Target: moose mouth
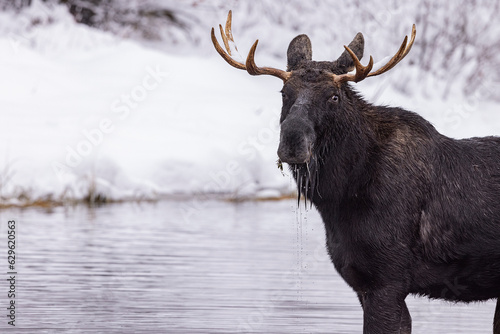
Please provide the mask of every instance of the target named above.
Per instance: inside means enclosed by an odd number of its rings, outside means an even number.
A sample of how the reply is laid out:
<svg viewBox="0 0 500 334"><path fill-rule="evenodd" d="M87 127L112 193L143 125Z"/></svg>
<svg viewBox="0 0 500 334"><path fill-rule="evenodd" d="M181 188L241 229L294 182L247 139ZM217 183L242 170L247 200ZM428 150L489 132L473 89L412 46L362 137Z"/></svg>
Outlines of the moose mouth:
<svg viewBox="0 0 500 334"><path fill-rule="evenodd" d="M280 155L278 151L278 156L281 162L289 164L291 166L306 165L310 163L312 156L312 149L310 149L305 153L300 155L289 157L291 156L283 156L283 154Z"/></svg>

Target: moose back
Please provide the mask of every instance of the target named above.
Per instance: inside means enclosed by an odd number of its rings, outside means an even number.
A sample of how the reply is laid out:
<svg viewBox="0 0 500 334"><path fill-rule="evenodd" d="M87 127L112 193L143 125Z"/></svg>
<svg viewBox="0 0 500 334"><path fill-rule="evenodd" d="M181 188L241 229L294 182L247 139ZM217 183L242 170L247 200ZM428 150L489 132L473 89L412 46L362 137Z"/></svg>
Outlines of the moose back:
<svg viewBox="0 0 500 334"><path fill-rule="evenodd" d="M500 137L490 137L455 140L442 135L427 121L415 113L403 109L371 105L361 97L349 84L389 71L410 52L416 33L414 25L410 41L406 38L392 59L378 70L372 72L373 58L364 67L359 60L363 57L364 43L363 35L359 32L336 61L313 61L310 39L305 35L299 35L291 41L287 53L287 71L257 66L254 59L257 41L252 46L244 64L231 58L234 51L231 27L231 11L224 28L220 26L224 49L218 43L212 27L212 40L217 51L229 64L252 75L272 75L283 80L280 143L278 149L279 160L288 164L297 184L299 194L312 202L321 215L325 226L327 248L331 259L338 272L357 294L364 312L363 333L368 334L411 333L411 318L405 301L406 295L415 294L454 301L471 302L497 298L493 332L500 334L500 196Z"/></svg>

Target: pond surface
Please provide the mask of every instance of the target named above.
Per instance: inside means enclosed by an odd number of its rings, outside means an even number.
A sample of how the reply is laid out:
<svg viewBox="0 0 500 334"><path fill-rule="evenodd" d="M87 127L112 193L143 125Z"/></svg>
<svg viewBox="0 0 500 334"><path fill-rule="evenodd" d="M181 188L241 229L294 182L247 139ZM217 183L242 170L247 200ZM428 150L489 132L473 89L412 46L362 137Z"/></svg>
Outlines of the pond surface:
<svg viewBox="0 0 500 334"><path fill-rule="evenodd" d="M7 220L16 219L16 332L29 333L265 333L362 333L362 312L355 295L336 273L327 256L324 245L324 229L318 214L313 210L297 209L296 201L232 203L189 201L113 205L91 209L84 207L58 208L47 211L38 209L1 211L0 252L6 259L0 261L0 330L6 333L8 305ZM407 300L414 324L414 333L492 333L494 302L466 305L456 305L409 296Z"/></svg>

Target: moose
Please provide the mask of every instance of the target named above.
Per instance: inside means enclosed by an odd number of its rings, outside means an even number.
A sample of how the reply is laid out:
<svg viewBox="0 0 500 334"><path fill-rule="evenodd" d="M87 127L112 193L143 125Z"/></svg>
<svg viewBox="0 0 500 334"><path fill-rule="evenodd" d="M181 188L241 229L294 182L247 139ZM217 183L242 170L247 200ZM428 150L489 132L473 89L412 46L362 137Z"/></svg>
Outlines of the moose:
<svg viewBox="0 0 500 334"><path fill-rule="evenodd" d="M227 63L252 75L272 75L283 81L279 147L277 153L280 160L288 164L297 185L299 197L303 196L312 203L321 215L325 227L327 251L336 269L348 285L356 292L363 310L363 334L411 333L412 320L404 299L410 294L457 302L485 301L496 297L497 301L493 324L493 334L500 334L500 139L494 136L456 140L441 134L427 121L416 113L396 107L378 106L368 102L350 85L390 70L408 54L415 40L416 30L414 24L410 40L406 36L398 52L384 65L373 72L373 57L365 67L360 63L364 50L364 37L358 33L336 61L313 61L310 38L303 34L292 39L287 51L287 70L257 66L254 59L258 40L253 44L244 63L234 60L233 53L237 51L231 29L232 15L230 10L225 28L219 25L224 47L219 44L212 27L211 38L216 50Z"/></svg>

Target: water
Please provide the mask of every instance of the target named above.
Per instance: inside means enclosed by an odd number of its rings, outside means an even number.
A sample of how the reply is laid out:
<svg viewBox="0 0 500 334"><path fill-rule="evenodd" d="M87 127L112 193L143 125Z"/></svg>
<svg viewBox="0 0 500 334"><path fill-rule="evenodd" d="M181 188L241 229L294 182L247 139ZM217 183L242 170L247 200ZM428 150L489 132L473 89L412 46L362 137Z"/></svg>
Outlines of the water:
<svg viewBox="0 0 500 334"><path fill-rule="evenodd" d="M324 245L324 229L316 211L296 210L296 201L239 203L187 201L150 204L121 204L92 209L81 207L0 211L1 226L0 257L0 332L7 332L7 274L7 219L15 219L17 223L16 332L29 333L273 333L360 333L362 329L362 313L355 295L336 273L327 256ZM414 333L490 333L494 309L494 302L468 305L455 305L421 298L407 297L414 324Z"/></svg>

